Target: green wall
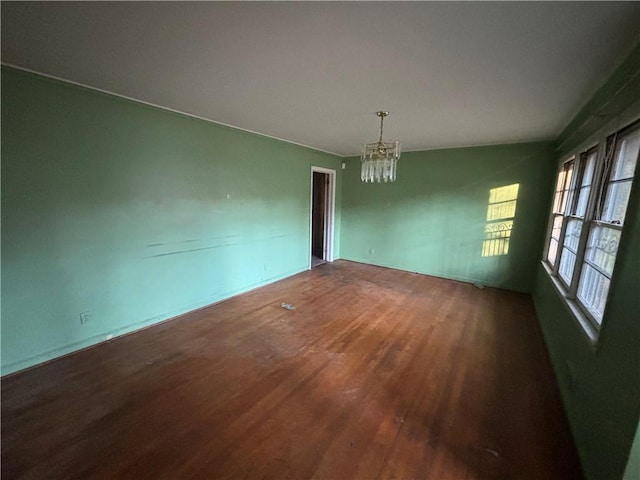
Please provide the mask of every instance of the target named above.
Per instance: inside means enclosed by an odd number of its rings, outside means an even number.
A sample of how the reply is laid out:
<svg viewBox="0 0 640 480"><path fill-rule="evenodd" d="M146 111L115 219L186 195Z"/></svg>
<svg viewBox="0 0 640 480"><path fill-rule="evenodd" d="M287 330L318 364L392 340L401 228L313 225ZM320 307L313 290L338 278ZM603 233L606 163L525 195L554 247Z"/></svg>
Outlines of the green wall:
<svg viewBox="0 0 640 480"><path fill-rule="evenodd" d="M335 257L339 256L341 159L324 153L218 125L9 68L2 68L2 369L3 375L104 340L106 336L123 334L309 268L309 212L312 165L337 169L337 220ZM90 320L81 326L80 313L90 312Z"/></svg>
<svg viewBox="0 0 640 480"><path fill-rule="evenodd" d="M427 274L527 292L530 290L540 256L547 215L548 200L554 168L552 164L553 143L530 143L526 144L437 150L403 153L398 165L397 182L390 184L363 184L360 179L360 162L357 157L348 160L344 178L343 195L342 258ZM519 183L516 211L508 255L482 257L490 194L489 190Z"/></svg>
<svg viewBox="0 0 640 480"><path fill-rule="evenodd" d="M593 347L560 298L542 265L538 266L534 294L536 308L586 477L590 480L618 480L622 478L638 424L640 408L640 169L638 167L625 223L625 229L620 243L610 295L598 345ZM576 148L589 146L600 133L610 133L640 117L640 45L613 76L589 102L560 137L562 148L556 156L556 160Z"/></svg>

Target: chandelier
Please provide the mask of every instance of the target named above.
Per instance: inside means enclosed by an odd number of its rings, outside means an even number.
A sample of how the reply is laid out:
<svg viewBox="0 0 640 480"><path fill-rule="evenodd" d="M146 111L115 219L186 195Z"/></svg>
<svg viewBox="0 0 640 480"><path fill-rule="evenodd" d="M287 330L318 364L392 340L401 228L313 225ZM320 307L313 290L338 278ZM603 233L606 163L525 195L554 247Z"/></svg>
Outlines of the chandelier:
<svg viewBox="0 0 640 480"><path fill-rule="evenodd" d="M361 155L361 180L364 182L393 182L396 178L396 171L397 163L400 157L400 142L383 142L383 123L384 119L389 113L385 111L379 111L375 113L380 119L380 136L378 142L370 143L363 145Z"/></svg>

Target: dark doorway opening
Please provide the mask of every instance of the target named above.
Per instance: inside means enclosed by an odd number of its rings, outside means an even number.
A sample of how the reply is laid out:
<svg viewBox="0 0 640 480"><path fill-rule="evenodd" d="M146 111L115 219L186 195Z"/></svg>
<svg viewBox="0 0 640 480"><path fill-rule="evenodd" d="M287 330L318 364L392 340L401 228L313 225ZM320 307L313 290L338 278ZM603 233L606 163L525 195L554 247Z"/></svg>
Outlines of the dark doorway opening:
<svg viewBox="0 0 640 480"><path fill-rule="evenodd" d="M329 174L315 171L314 170L313 176L312 224L311 268L327 262L327 232L328 208Z"/></svg>

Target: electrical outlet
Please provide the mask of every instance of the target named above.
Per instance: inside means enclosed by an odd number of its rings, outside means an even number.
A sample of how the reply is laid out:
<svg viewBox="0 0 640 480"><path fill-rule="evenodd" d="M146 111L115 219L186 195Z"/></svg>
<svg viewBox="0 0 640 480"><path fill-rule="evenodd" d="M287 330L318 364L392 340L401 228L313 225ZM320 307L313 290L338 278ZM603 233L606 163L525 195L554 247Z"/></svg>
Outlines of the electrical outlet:
<svg viewBox="0 0 640 480"><path fill-rule="evenodd" d="M372 255L374 255L375 251L374 248L370 248L369 250L369 254Z"/></svg>
<svg viewBox="0 0 640 480"><path fill-rule="evenodd" d="M84 325L88 323L91 319L91 313L89 312L83 312L81 313L80 314L80 321L81 325Z"/></svg>

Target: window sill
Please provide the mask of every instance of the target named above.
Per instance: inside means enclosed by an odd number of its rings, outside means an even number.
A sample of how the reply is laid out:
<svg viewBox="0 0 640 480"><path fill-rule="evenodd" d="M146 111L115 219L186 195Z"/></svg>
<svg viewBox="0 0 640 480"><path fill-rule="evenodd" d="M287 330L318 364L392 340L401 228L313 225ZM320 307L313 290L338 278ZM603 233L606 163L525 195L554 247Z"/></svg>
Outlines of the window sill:
<svg viewBox="0 0 640 480"><path fill-rule="evenodd" d="M575 320L579 326L581 331L591 347L594 349L597 347L599 335L599 331L595 329L591 323L582 311L575 301L571 300L566 297L566 291L564 287L557 278L553 276L551 270L544 260L540 262L548 275L549 280L551 281L561 299L570 311L571 315Z"/></svg>

